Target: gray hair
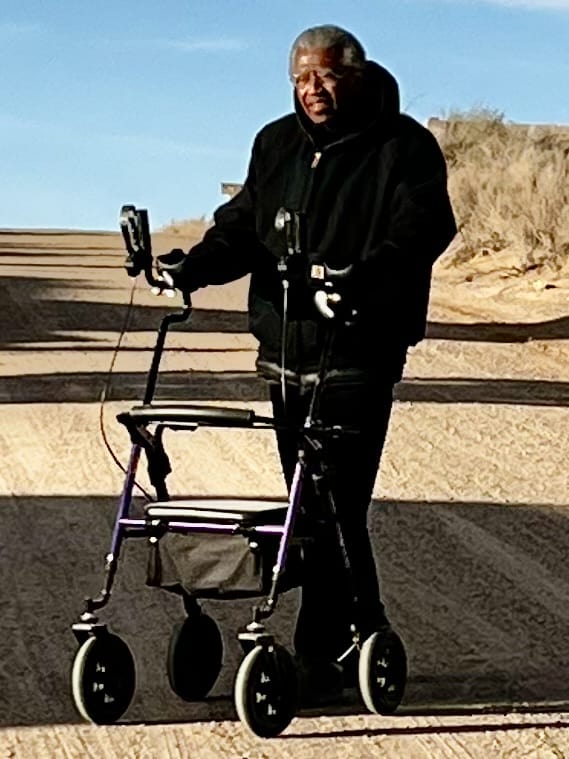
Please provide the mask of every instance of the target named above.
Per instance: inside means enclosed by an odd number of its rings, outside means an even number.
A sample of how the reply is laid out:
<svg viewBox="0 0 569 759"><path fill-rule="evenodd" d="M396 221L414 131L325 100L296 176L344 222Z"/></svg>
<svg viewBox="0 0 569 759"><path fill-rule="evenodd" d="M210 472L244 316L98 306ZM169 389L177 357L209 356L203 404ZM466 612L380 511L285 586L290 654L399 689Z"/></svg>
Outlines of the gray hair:
<svg viewBox="0 0 569 759"><path fill-rule="evenodd" d="M291 48L289 59L289 74L292 74L294 61L298 48L305 48L311 49L318 48L326 49L337 48L342 51L342 64L348 68L363 69L366 63L366 54L362 45L353 34L339 27L332 25L322 25L309 28L302 32L295 40Z"/></svg>

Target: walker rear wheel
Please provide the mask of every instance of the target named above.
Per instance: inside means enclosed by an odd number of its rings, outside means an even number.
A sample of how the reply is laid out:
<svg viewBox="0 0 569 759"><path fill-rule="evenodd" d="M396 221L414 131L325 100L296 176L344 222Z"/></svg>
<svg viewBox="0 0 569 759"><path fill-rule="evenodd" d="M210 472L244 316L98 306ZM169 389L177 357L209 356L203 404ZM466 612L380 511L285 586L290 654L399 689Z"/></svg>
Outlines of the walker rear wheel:
<svg viewBox="0 0 569 759"><path fill-rule="evenodd" d="M136 681L134 658L127 644L119 636L105 632L88 638L82 644L75 655L71 676L72 698L79 714L85 719L96 724L113 724L126 712L134 694Z"/></svg>
<svg viewBox="0 0 569 759"><path fill-rule="evenodd" d="M244 658L237 672L234 691L236 710L241 721L257 736L265 738L275 737L289 725L296 713L298 702L298 682L296 670L292 657L284 647L272 643L272 645L256 645Z"/></svg>
<svg viewBox="0 0 569 759"><path fill-rule="evenodd" d="M186 701L196 701L205 698L215 683L222 667L223 653L223 644L220 630L213 618L203 613L189 617L174 627L170 640L167 658L167 673L171 688L179 697Z"/></svg>
<svg viewBox="0 0 569 759"><path fill-rule="evenodd" d="M393 714L402 700L406 682L407 670L406 654L402 641L392 629L382 631L373 633L364 643L360 651L358 673L360 691L366 707L372 712L384 715Z"/></svg>

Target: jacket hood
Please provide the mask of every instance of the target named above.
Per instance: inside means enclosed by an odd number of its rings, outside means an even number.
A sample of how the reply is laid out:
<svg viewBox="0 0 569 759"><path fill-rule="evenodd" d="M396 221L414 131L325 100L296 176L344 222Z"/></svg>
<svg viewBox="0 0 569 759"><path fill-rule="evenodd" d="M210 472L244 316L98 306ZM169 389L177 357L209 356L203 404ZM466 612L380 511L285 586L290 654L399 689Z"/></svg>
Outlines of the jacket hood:
<svg viewBox="0 0 569 759"><path fill-rule="evenodd" d="M367 61L363 76L363 91L359 107L349 109L350 113L345 116L340 115L332 124L315 125L305 113L296 93L294 93L294 105L296 114L303 129L317 142L326 141L334 140L355 132L360 132L375 124L387 127L400 115L400 105L399 86L394 76L384 67L373 61Z"/></svg>

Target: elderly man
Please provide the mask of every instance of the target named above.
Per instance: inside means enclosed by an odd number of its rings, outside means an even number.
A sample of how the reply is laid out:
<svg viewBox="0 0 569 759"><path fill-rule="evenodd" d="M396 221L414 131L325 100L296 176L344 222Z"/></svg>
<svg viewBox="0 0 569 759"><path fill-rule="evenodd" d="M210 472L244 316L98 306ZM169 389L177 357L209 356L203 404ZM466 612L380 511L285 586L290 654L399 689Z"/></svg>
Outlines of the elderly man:
<svg viewBox="0 0 569 759"><path fill-rule="evenodd" d="M295 645L306 689L341 690L343 673L336 660L348 646L354 621L363 638L388 624L380 596L374 558L367 528L367 515L390 415L393 385L401 378L407 350L424 336L432 265L457 231L446 188L446 165L434 137L413 119L400 113L397 82L385 68L367 59L361 44L348 32L334 26L319 26L302 32L291 47L289 70L294 96L294 112L264 127L255 138L247 177L242 190L215 212L213 228L182 258L175 251L161 258L163 270L169 272L178 288L189 292L211 284L222 284L251 273L249 301L250 329L259 342L257 369L269 382L275 418L288 424L288 430L276 433L285 480L290 487L302 427L319 363L327 317L333 316L337 298L315 304L311 271L348 270L343 299L356 315L351 325L337 319L335 343L320 411L322 422L356 427L358 435L332 441L326 455L332 479L332 490L351 571L349 578L334 529L322 525L305 555L301 605L295 635ZM282 207L300 212L304 221L303 250L290 264L288 298L283 306L283 289L278 265L285 251L285 242L274 221Z"/></svg>

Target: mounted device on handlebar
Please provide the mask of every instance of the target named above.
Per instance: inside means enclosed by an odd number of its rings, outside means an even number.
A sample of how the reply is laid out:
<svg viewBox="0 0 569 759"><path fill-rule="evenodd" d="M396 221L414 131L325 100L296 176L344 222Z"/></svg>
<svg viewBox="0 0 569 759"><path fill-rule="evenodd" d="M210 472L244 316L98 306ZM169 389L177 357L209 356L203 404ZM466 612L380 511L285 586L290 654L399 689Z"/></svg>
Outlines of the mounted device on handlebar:
<svg viewBox="0 0 569 759"><path fill-rule="evenodd" d="M171 297L175 294L171 281L164 277L154 275L154 263L149 225L148 213L146 209L138 209L133 205L123 205L120 214L120 225L123 238L127 251L127 256L124 266L129 276L134 278L143 272L147 282L155 294L164 294ZM188 297L184 296L185 304L189 305Z"/></svg>
<svg viewBox="0 0 569 759"><path fill-rule="evenodd" d="M304 241L305 231L305 218L303 213L289 208L281 207L277 212L274 223L275 229L279 232L284 232L286 247L286 253L288 257L300 254L304 251L305 247Z"/></svg>
<svg viewBox="0 0 569 759"><path fill-rule="evenodd" d="M152 258L151 241L148 218L148 212L144 209L138 209L132 205L125 205L121 207L120 218L120 225L122 234L128 254L125 263L125 268L129 276L136 277L143 271L147 278L152 276L152 268L153 262Z"/></svg>
<svg viewBox="0 0 569 759"><path fill-rule="evenodd" d="M148 212L144 209L138 209L132 205L123 205L120 214L120 225L122 234L128 254L125 263L125 268L130 277L137 277L142 271L154 294L175 295L171 282L160 276L155 276L148 216ZM164 347L168 329L173 324L183 322L189 318L192 311L191 299L188 293L183 293L184 309L178 313L169 313L162 320L159 328L151 366L148 374L146 388L143 402L146 406L152 402L158 376L160 362Z"/></svg>

